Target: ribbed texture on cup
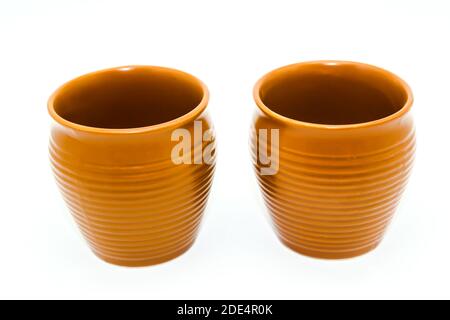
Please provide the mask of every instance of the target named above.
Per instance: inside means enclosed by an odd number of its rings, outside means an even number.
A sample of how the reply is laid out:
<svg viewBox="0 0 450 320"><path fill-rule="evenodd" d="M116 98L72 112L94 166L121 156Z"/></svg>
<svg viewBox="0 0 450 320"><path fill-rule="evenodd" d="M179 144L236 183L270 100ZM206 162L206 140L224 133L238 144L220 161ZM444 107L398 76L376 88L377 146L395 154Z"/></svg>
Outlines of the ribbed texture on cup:
<svg viewBox="0 0 450 320"><path fill-rule="evenodd" d="M68 151L59 146L51 138L50 145L50 157L53 170L62 193L83 235L96 255L110 263L126 266L146 266L160 263L173 259L188 250L195 240L207 201L213 177L215 165L189 165L175 166L170 160L131 166L103 166L91 163L82 163Z"/></svg>
<svg viewBox="0 0 450 320"><path fill-rule="evenodd" d="M354 257L369 252L380 243L397 207L406 184L412 167L415 148L415 135L412 130L403 140L384 149L365 154L357 154L350 156L323 156L307 154L283 147L283 140L280 149L280 171L274 176L260 175L256 154L256 133L252 137L252 151L259 184L276 230L282 242L292 249L300 253L318 258L337 259Z"/></svg>

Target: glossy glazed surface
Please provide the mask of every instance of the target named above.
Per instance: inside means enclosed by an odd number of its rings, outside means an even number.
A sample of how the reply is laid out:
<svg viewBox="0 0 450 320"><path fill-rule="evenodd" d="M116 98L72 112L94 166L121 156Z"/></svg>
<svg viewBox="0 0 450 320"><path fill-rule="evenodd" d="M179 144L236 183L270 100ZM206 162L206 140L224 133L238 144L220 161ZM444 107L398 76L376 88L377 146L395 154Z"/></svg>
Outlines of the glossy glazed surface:
<svg viewBox="0 0 450 320"><path fill-rule="evenodd" d="M320 61L293 65L276 70L262 78L255 87L255 99L259 108L255 114L251 140L253 159L259 183L277 233L284 244L300 253L319 258L334 259L354 257L369 252L380 243L400 200L412 167L415 148L415 137L413 121L410 111L412 103L412 95L407 85L395 75L375 67L357 63L333 61ZM279 172L274 175L262 175L260 170L264 167L258 159L258 136L261 129L279 129Z"/></svg>
<svg viewBox="0 0 450 320"><path fill-rule="evenodd" d="M208 102L207 88L197 79L180 71L156 67L140 67L136 66L106 70L84 76L70 82L58 90L49 101L49 111L54 120L51 131L50 144L51 163L59 186L66 202L83 235L96 255L107 262L125 266L145 266L161 263L175 258L190 248L196 237L208 198L214 171L214 164L176 165L172 162L171 152L175 142L170 141L174 129L185 128L194 136L194 121L201 121L204 131L212 129L212 123L205 110ZM198 144L192 143L190 156L202 151ZM215 146L214 137L212 142L199 142L203 145Z"/></svg>

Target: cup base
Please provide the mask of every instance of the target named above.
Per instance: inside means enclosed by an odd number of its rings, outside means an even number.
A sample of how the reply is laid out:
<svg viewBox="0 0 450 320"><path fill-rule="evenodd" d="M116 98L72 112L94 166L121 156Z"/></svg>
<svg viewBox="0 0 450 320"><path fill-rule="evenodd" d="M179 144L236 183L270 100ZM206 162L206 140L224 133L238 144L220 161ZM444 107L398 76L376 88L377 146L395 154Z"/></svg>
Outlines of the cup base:
<svg viewBox="0 0 450 320"><path fill-rule="evenodd" d="M180 249L165 256L155 258L141 259L137 260L125 259L119 259L103 255L99 252L93 251L94 255L101 260L109 264L122 267L127 267L134 268L155 266L169 262L178 258L190 250L194 243L193 241L187 245L181 248Z"/></svg>
<svg viewBox="0 0 450 320"><path fill-rule="evenodd" d="M309 249L301 246L295 245L284 240L280 239L283 245L284 245L291 250L299 254L312 258L324 260L340 260L356 258L362 256L371 252L379 246L380 242L374 244L366 247L351 251L341 252L326 252L314 250Z"/></svg>

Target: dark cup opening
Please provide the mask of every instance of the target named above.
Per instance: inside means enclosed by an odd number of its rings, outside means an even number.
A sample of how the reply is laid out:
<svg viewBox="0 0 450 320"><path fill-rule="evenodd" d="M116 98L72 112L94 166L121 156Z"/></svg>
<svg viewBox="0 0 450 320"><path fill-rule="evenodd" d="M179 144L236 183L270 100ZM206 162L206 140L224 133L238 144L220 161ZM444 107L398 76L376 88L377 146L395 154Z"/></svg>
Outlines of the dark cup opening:
<svg viewBox="0 0 450 320"><path fill-rule="evenodd" d="M384 70L372 66L355 63L337 62L319 62L294 65L279 69L270 73L261 80L256 93L264 106L279 115L298 121L316 124L331 125L345 125L365 123L385 118L398 112L405 106L410 96L405 83L394 75Z"/></svg>
<svg viewBox="0 0 450 320"><path fill-rule="evenodd" d="M156 67L126 67L101 71L83 76L68 83L55 94L52 107L57 115L65 120L78 125L103 129L129 129L147 127L165 123L181 117L189 113L199 106L205 98L206 90L199 80L181 71Z"/></svg>

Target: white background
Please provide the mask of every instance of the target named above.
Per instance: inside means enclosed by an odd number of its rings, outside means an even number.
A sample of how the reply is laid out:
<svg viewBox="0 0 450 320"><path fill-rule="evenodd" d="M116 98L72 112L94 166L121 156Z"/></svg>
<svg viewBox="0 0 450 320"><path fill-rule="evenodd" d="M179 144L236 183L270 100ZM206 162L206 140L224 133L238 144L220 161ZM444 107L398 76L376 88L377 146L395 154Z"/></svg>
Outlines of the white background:
<svg viewBox="0 0 450 320"><path fill-rule="evenodd" d="M305 1L192 0L122 1L0 0L0 106L1 110L0 205L0 298L175 298L294 299L337 298L450 298L450 156L449 151L450 119L450 4L449 0ZM139 269L120 268L103 263L93 256L79 234L57 190L48 164L47 147L50 120L46 110L47 97L63 82L90 71L129 64L144 64L168 66L184 70L197 76L209 86L211 93L210 109L218 134L219 162L207 214L198 240L192 250L177 260L159 266ZM319 59L354 60L374 64L395 72L411 84L416 98L414 111L418 132L418 149L416 166L408 189L385 241L375 252L357 259L342 261L321 261L300 256L283 247L272 232L251 168L247 142L252 112L255 108L251 94L253 85L260 76L274 68L295 62Z"/></svg>

